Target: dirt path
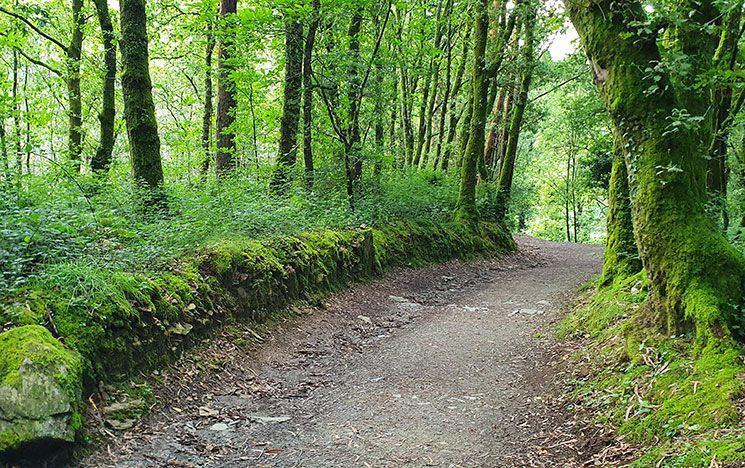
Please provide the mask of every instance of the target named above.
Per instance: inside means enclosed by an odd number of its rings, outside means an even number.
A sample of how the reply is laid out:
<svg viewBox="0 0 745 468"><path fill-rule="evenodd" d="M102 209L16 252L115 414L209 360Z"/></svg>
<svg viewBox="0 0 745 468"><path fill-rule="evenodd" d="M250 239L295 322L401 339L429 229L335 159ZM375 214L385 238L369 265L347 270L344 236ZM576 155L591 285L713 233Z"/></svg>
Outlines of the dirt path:
<svg viewBox="0 0 745 468"><path fill-rule="evenodd" d="M582 438L570 432L568 418L551 403L563 353L552 336L563 302L576 286L600 271L601 250L596 247L519 239L520 252L500 259L466 263L456 262L418 270L400 270L370 284L360 285L325 300L321 307L304 310L302 315L288 320L257 345L244 344L235 337L254 335L248 328L234 331L191 354L164 375L156 390L161 403L132 429L104 442L96 454L81 461L80 466L137 466L402 467L406 466L471 467L576 465L587 458Z"/></svg>

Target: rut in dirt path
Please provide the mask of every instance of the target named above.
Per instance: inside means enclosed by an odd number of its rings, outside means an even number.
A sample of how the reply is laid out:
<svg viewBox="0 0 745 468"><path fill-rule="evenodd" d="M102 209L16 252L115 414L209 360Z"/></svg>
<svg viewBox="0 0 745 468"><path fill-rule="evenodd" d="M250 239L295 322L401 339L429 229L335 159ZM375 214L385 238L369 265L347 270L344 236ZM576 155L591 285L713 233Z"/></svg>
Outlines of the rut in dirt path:
<svg viewBox="0 0 745 468"><path fill-rule="evenodd" d="M457 262L416 270L399 270L378 281L354 287L283 323L260 345L237 346L236 331L213 341L204 349L192 353L162 375L163 382L155 389L161 403L132 429L103 442L94 455L79 461L80 466L281 467L476 467L577 465L587 458L581 438L559 429L565 416L550 403L561 372L562 351L553 338L556 324L561 318L561 305L578 285L601 271L601 248L519 239L520 251L502 258L468 263Z"/></svg>

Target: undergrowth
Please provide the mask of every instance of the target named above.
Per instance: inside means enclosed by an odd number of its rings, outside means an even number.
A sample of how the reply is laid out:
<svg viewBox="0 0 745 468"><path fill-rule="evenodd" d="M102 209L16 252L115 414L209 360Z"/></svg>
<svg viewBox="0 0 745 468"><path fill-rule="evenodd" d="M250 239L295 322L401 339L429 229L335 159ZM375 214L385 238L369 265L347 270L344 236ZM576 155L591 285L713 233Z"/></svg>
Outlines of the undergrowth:
<svg viewBox="0 0 745 468"><path fill-rule="evenodd" d="M0 194L0 297L13 295L18 288L45 277L47 283L66 280L66 269L102 268L107 270L149 273L165 269L168 261L208 245L216 239L225 239L231 236L258 240L328 228L342 228L363 225L375 227L397 220L447 221L451 218L457 196L458 177L430 171L408 171L384 172L377 176L368 175L352 211L345 193L332 174L319 170L315 175L315 189L309 192L300 183L293 186L284 197L275 195L268 190L268 178L261 174L237 172L234 176L218 180L213 176L169 182L166 187L167 213L154 213L140 204L144 198L129 181L127 174L113 175L107 183L80 175L75 181L53 171L43 176L26 177L22 189ZM484 196L480 196L482 206L489 202Z"/></svg>
<svg viewBox="0 0 745 468"><path fill-rule="evenodd" d="M643 319L642 309L648 307L646 279L642 273L596 290L586 303L577 308L560 326L560 334L586 337L590 343L575 355L579 370L572 384L571 397L593 413L598 423L609 425L627 442L638 447L633 466L708 466L712 464L745 461L745 428L741 423L745 401L745 366L742 347L729 339L710 340L705 348L696 347L694 335L667 336L659 332L655 324Z"/></svg>

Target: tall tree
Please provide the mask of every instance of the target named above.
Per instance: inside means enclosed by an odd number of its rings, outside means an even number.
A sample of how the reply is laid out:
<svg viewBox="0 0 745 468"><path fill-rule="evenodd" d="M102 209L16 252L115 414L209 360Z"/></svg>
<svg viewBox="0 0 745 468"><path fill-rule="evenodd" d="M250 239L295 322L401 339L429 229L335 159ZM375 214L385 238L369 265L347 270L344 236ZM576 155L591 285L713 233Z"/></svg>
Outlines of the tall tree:
<svg viewBox="0 0 745 468"><path fill-rule="evenodd" d="M120 0L120 7L122 75L122 86L125 121L127 128L134 180L152 189L159 187L164 182L160 150L160 141L152 93L152 84L149 69L149 56L145 0Z"/></svg>
<svg viewBox="0 0 745 468"><path fill-rule="evenodd" d="M580 36L603 100L624 143L635 235L650 287L650 300L663 317L669 331L696 329L699 340L729 335L734 330L728 326L741 314L745 281L745 260L728 242L707 212L707 161L699 141L708 131L706 125L691 125L690 118L671 127L681 120L680 105L690 108L693 116L700 105L680 82L672 79L668 71L654 68L662 59L655 34L629 28L629 24L644 24L647 20L642 4L638 1L618 2L603 0L590 3L578 0L565 0L569 15ZM693 22L704 28L710 19L692 18ZM685 39L690 43L702 39L692 32ZM693 55L694 62L706 63L706 56ZM703 7L712 7L710 2L702 2ZM704 54L694 48L692 54Z"/></svg>
<svg viewBox="0 0 745 468"><path fill-rule="evenodd" d="M532 80L535 59L534 55L535 43L535 27L537 11L537 3L530 1L527 6L524 31L525 30L523 54L523 68L519 90L510 122L508 138L497 190L496 209L497 220L503 221L508 210L511 194L517 152L525 110L528 103L528 96Z"/></svg>
<svg viewBox="0 0 745 468"><path fill-rule="evenodd" d="M486 52L489 21L489 0L478 0L474 6L474 33L472 87L471 96L471 116L468 142L462 159L460 188L455 217L459 221L470 223L477 221L479 216L476 203L477 166L480 155L484 149L484 130L486 119L486 103L488 90Z"/></svg>
<svg viewBox="0 0 745 468"><path fill-rule="evenodd" d="M283 191L288 181L288 171L295 165L297 158L297 140L300 115L300 103L303 79L303 24L295 12L287 11L285 15L285 54L286 58L285 65L284 96L282 114L280 125L279 151L277 157L277 165L272 183L273 188L278 191Z"/></svg>
<svg viewBox="0 0 745 468"><path fill-rule="evenodd" d="M116 39L109 11L107 0L94 0L104 47L104 59L105 71L102 90L102 107L99 115L100 129L99 143L96 152L91 161L91 169L97 173L106 172L110 167L115 139L115 121L116 115L115 92L117 61Z"/></svg>
<svg viewBox="0 0 745 468"><path fill-rule="evenodd" d="M232 32L230 26L237 11L237 0L220 0L219 16L221 20L221 28L218 57L218 97L216 131L217 144L216 161L216 173L224 174L234 167L235 131L233 127L236 106L235 87L231 76L233 68L231 61L233 45L231 40Z"/></svg>
<svg viewBox="0 0 745 468"><path fill-rule="evenodd" d="M212 157L212 143L211 139L212 133L213 105L213 96L212 61L215 46L214 27L210 21L208 28L204 67L204 99L202 123L202 148L203 152L202 171L205 174L209 169Z"/></svg>
<svg viewBox="0 0 745 468"><path fill-rule="evenodd" d="M313 54L316 35L320 22L320 0L311 0L312 4L312 11L311 18L305 42L303 56L303 151L306 181L306 187L312 189L314 181L313 140L313 93Z"/></svg>

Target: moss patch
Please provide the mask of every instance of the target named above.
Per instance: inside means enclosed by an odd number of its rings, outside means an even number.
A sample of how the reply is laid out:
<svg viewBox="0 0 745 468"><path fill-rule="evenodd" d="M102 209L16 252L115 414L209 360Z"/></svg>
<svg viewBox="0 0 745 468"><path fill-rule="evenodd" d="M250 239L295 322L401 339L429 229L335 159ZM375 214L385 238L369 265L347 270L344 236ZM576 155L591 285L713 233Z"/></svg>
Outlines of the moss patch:
<svg viewBox="0 0 745 468"><path fill-rule="evenodd" d="M611 425L630 442L637 444L642 448L636 466L654 466L664 458L664 466L708 466L715 456L717 462L745 461L745 431L741 423L745 392L745 367L741 345L728 338L710 339L703 349L694 335L670 336L660 332L662 320L650 322L646 301L646 281L642 273L597 290L587 303L576 309L559 328L562 335L582 335L590 339L590 344L576 355L577 362L589 363L574 383L571 395L594 413L598 422Z"/></svg>

